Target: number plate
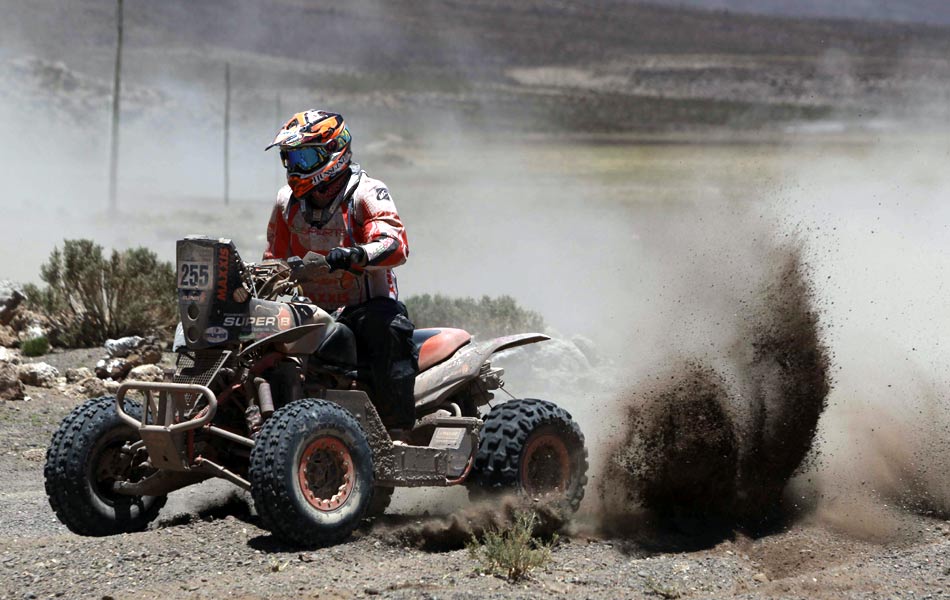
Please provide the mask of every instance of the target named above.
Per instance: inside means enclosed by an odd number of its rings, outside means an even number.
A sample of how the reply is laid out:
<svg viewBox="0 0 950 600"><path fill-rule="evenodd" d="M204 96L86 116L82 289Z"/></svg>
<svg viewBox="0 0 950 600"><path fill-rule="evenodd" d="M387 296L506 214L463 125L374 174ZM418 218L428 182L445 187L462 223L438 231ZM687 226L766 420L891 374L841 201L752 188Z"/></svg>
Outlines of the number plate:
<svg viewBox="0 0 950 600"><path fill-rule="evenodd" d="M429 444L429 448L450 449L454 450L460 447L466 433L466 429L462 428L457 428L437 427L434 432Z"/></svg>
<svg viewBox="0 0 950 600"><path fill-rule="evenodd" d="M213 286L213 250L210 248L192 247L190 252L187 252L187 256L182 256L178 264L177 283L179 289L192 290L210 290Z"/></svg>

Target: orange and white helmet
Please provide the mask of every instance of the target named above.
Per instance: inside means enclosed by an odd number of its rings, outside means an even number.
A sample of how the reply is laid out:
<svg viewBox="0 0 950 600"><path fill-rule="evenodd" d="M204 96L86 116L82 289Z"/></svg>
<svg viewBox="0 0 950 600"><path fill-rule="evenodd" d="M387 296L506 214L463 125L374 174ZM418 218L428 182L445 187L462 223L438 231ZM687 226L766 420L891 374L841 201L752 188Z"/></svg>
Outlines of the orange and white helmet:
<svg viewBox="0 0 950 600"><path fill-rule="evenodd" d="M281 129L268 149L279 146L283 164L287 172L287 181L296 197L301 197L316 187L326 183L348 168L351 160L350 135L343 118L340 114L314 109L294 114Z"/></svg>

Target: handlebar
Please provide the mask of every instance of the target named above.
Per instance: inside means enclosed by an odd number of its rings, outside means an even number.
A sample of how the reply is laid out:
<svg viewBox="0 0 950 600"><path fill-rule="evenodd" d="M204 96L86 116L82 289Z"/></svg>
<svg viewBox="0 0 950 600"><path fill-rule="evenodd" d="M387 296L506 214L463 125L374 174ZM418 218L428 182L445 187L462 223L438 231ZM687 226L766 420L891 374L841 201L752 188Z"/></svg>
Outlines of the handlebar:
<svg viewBox="0 0 950 600"><path fill-rule="evenodd" d="M330 268L324 256L311 250L303 257L291 257L286 260L269 260L258 263L245 263L247 271L252 274L254 281L257 297L263 299L275 299L279 296L290 291L300 283L311 281L323 276L330 272Z"/></svg>

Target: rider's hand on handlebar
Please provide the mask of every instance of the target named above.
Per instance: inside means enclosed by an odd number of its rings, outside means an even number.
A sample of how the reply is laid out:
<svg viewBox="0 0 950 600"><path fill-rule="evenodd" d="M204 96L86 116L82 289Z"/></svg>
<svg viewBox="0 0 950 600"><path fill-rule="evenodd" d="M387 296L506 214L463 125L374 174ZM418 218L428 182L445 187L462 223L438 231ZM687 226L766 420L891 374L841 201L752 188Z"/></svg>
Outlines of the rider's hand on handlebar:
<svg viewBox="0 0 950 600"><path fill-rule="evenodd" d="M359 245L353 247L339 247L331 249L326 257L326 261L330 268L330 272L337 270L349 270L354 266L359 266L365 263L366 253Z"/></svg>
<svg viewBox="0 0 950 600"><path fill-rule="evenodd" d="M321 261L308 260L310 254L302 259L294 256L287 259L287 263L291 271L290 278L295 281L300 282L306 282L315 280L326 273L326 265L322 261L322 256L320 256Z"/></svg>

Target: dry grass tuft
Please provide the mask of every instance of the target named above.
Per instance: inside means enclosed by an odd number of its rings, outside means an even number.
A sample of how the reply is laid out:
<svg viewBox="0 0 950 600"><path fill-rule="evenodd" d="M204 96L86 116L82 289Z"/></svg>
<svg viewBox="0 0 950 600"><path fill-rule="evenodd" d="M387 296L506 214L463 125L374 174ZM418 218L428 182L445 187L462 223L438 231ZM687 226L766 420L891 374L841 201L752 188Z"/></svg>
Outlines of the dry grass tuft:
<svg viewBox="0 0 950 600"><path fill-rule="evenodd" d="M527 578L532 570L543 567L550 562L553 548L557 541L556 533L549 542L542 542L532 536L539 517L533 512L520 511L511 525L502 529L492 528L486 530L481 541L473 536L467 545L467 549L472 559L480 563L480 571L505 577L512 582Z"/></svg>

